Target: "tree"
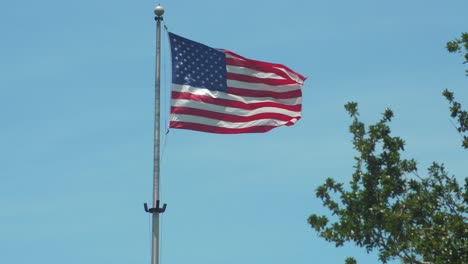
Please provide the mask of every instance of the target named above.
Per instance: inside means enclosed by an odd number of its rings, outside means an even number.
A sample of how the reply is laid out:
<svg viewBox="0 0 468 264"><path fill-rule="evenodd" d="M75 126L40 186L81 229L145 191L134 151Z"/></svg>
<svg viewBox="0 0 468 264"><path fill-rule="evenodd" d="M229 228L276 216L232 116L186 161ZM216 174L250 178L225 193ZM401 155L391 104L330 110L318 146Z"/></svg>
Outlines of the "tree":
<svg viewBox="0 0 468 264"><path fill-rule="evenodd" d="M462 110L460 103L454 100L454 94L445 88L443 94L449 102L450 104L451 117L457 119L458 123L457 129L463 138L462 146L466 149L468 149L468 113L466 110ZM462 55L464 59L464 64L468 63L468 33L462 33L460 39L455 39L447 43L446 48L451 53L458 53ZM468 77L468 70L466 70L466 74Z"/></svg>
<svg viewBox="0 0 468 264"><path fill-rule="evenodd" d="M449 102L450 104L450 109L451 117L457 119L458 126L457 124L456 127L457 130L463 138L462 145L465 149L468 149L468 111L462 109L462 107L460 103L456 101L455 100L453 92L452 92L447 89L445 89L443 93L443 94Z"/></svg>
<svg viewBox="0 0 468 264"><path fill-rule="evenodd" d="M355 168L349 187L330 178L316 190L316 195L330 212L331 216L312 214L308 220L309 224L326 240L340 247L346 242L352 242L368 251L378 250L381 263L386 263L392 259L399 258L404 263L468 263L468 178L465 178L465 186L460 186L455 177L449 175L443 164L433 163L428 170L426 177L422 177L418 172L415 160L401 158L405 144L404 140L391 134L390 123L394 113L389 109L385 110L380 121L367 127L359 118L358 103L352 102L344 105L352 120L350 131L353 136L353 145L357 152ZM450 103L451 116L458 121L457 129L463 137L463 147L468 149L468 114L455 99L452 92L445 90L443 94ZM468 34L464 33L461 38L448 43L447 47L450 52L464 52L465 62L468 61ZM356 264L354 258L347 258L345 264Z"/></svg>
<svg viewBox="0 0 468 264"><path fill-rule="evenodd" d="M451 53L457 53L461 54L464 58L465 61L463 62L464 64L468 63L468 33L464 32L466 33L462 33L460 38L459 39L455 39L447 43L446 46L447 50ZM468 75L468 70L466 70L466 74Z"/></svg>

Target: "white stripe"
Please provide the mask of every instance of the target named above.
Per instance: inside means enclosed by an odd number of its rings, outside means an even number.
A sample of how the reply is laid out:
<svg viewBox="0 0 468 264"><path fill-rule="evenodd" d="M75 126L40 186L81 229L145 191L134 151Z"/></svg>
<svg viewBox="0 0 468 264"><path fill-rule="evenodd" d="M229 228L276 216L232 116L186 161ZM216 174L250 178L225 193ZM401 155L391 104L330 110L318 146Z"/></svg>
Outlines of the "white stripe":
<svg viewBox="0 0 468 264"><path fill-rule="evenodd" d="M261 91L283 92L287 92L296 90L300 90L302 85L298 84L281 85L275 86L268 85L264 84L252 83L233 80L227 80L227 85L228 87L245 89Z"/></svg>
<svg viewBox="0 0 468 264"><path fill-rule="evenodd" d="M284 68L280 67L275 67L275 68L280 70L286 73L291 79L296 81L297 82L301 84L303 84L303 80L298 76L292 72L291 72ZM227 58L238 59L236 60L247 61L243 59L236 56L234 56L230 54L225 53L226 57ZM267 63L269 62L264 62Z"/></svg>
<svg viewBox="0 0 468 264"><path fill-rule="evenodd" d="M231 114L233 115L246 117L251 116L262 113L276 113L286 115L292 117L296 117L301 115L301 112L292 111L274 107L264 107L252 110L246 110L237 108L214 105L207 103L183 99L171 99L171 106L178 107L188 107L197 109L206 110L214 112Z"/></svg>
<svg viewBox="0 0 468 264"><path fill-rule="evenodd" d="M289 121L282 121L271 119L262 119L253 121L237 123L224 121L208 118L197 116L187 115L171 114L171 121L180 122L187 122L200 124L212 126L216 127L233 128L245 128L259 126L273 126L275 127L285 125ZM290 121L294 123L298 120L294 119Z"/></svg>
<svg viewBox="0 0 468 264"><path fill-rule="evenodd" d="M287 74L290 78L291 79L302 85L303 84L303 80L298 76L295 74L283 68L279 67L274 67L277 69L282 71Z"/></svg>
<svg viewBox="0 0 468 264"><path fill-rule="evenodd" d="M279 79L284 80L285 78L274 73L267 72L263 72L243 67L236 66L226 65L227 72L245 75L251 76L259 78L262 78L267 79L265 78L274 79Z"/></svg>
<svg viewBox="0 0 468 264"><path fill-rule="evenodd" d="M254 103L271 102L278 103L290 106L302 104L302 97L293 98L287 99L276 99L269 97L252 97L240 96L229 94L219 91L215 91L204 88L193 87L188 85L184 85L172 84L172 90L178 92L183 92L190 93L195 95L199 95L210 96L210 97L242 102L248 104Z"/></svg>

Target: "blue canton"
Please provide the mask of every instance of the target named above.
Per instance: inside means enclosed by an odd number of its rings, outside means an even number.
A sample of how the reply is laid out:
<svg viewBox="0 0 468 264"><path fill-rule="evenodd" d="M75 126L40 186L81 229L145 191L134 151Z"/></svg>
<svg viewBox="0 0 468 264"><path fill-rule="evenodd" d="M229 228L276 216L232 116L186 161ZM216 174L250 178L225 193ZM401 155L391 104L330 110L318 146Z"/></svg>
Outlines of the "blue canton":
<svg viewBox="0 0 468 264"><path fill-rule="evenodd" d="M172 82L181 85L189 85L194 87L205 88L211 90L217 90L226 92L227 88L226 79L226 60L224 52L221 51L171 33L169 33L171 47L172 67Z"/></svg>

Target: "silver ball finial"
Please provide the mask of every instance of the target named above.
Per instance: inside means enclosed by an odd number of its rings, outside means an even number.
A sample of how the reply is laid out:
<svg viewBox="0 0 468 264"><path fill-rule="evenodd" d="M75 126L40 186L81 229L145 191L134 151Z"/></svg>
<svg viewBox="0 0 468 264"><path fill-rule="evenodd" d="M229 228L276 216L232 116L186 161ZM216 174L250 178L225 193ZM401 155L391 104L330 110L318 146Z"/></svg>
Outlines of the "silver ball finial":
<svg viewBox="0 0 468 264"><path fill-rule="evenodd" d="M162 16L164 13L164 8L162 6L158 5L156 8L155 6L154 13L157 17L162 17Z"/></svg>

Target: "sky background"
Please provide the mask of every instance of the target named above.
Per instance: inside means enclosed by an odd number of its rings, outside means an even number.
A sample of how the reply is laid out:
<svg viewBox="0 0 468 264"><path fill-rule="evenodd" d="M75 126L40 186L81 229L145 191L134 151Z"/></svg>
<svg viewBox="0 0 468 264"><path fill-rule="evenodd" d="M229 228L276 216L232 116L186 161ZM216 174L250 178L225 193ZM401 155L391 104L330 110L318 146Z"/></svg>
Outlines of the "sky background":
<svg viewBox="0 0 468 264"><path fill-rule="evenodd" d="M448 87L468 109L468 91L462 58L445 50L445 43L468 30L467 0L358 1L277 1L205 1L160 1L166 10L165 23L172 32L214 47L228 49L249 58L284 64L308 77L303 88L303 117L294 127L282 127L265 134L219 135L172 129L162 141L161 200L169 206L162 218L161 264L193 263L214 264L261 263L343 263L346 256L354 256L361 263L377 263L377 256L350 244L340 249L318 237L305 221L311 213L326 213L315 195L315 190L328 176L347 183L353 171L353 151L348 127L351 121L343 107L347 101L358 101L363 120L369 124L378 120L387 106L394 110L393 133L407 140L405 156L416 158L421 175L434 160L445 163L447 170L461 179L466 177L467 152L460 147L461 139L450 122L448 104L441 94ZM153 9L158 3L151 1L91 0L69 1L50 0L3 2L0 24L0 263L95 264L150 263L150 215L144 212L143 203L152 200L155 27ZM162 62L163 130L167 125L168 98L170 86L170 64L167 38L164 33Z"/></svg>

